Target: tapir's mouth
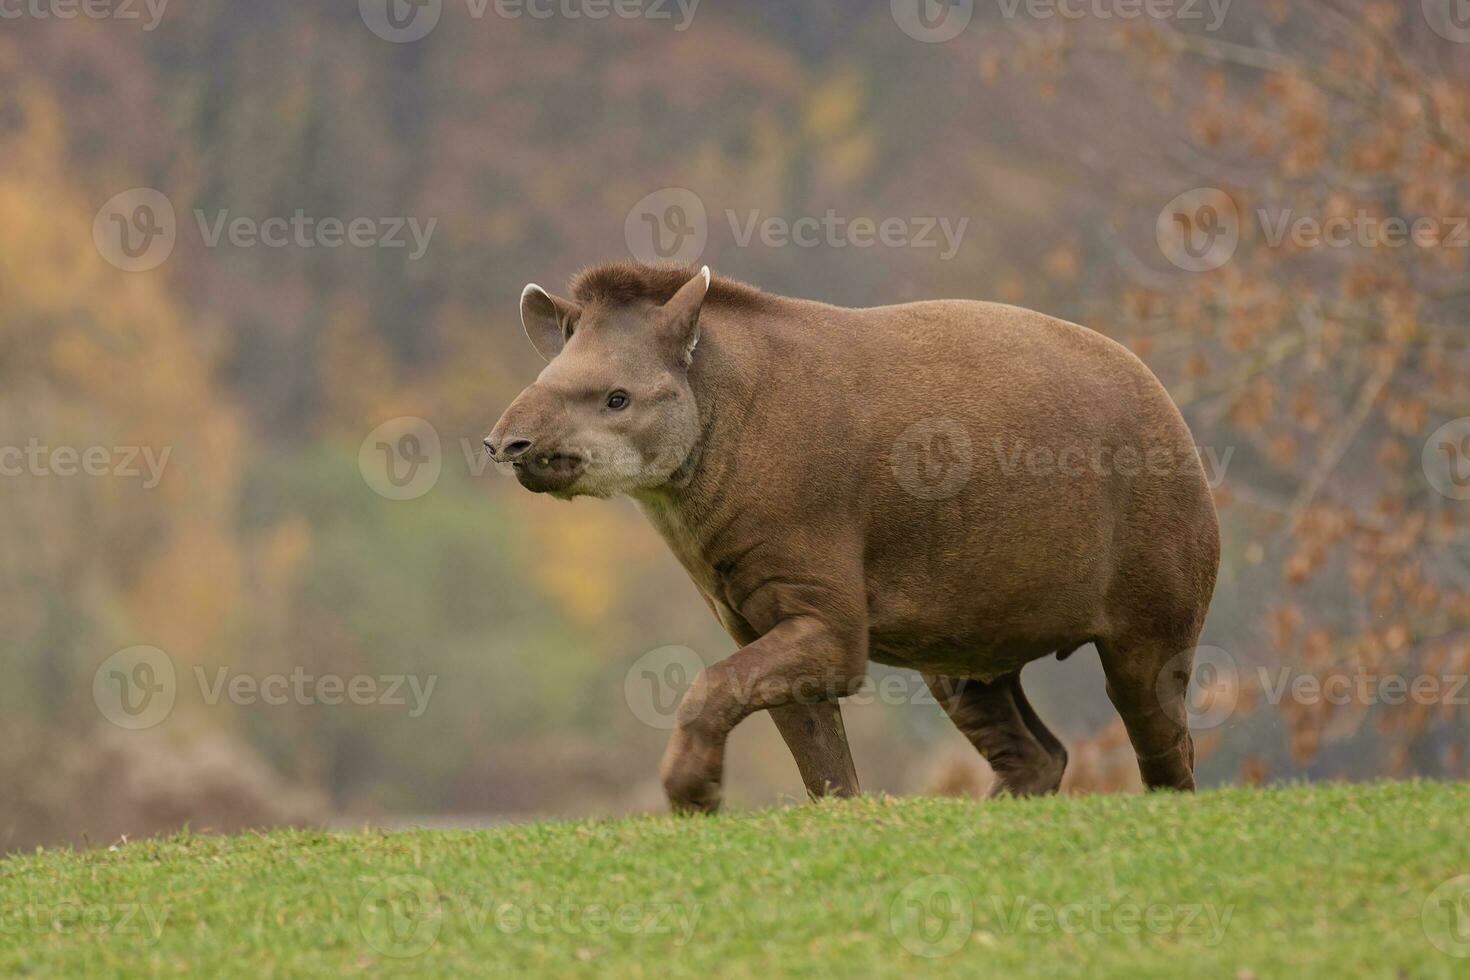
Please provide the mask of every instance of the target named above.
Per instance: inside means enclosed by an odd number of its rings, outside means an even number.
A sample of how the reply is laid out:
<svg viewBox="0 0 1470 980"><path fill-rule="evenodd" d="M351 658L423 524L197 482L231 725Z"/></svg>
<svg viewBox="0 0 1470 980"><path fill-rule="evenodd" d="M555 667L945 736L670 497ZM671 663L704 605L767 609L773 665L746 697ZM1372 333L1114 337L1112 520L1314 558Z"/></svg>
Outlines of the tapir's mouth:
<svg viewBox="0 0 1470 980"><path fill-rule="evenodd" d="M586 462L582 458L573 454L559 453L542 453L518 459L512 463L512 468L522 486L534 492L554 492L565 489L579 477Z"/></svg>

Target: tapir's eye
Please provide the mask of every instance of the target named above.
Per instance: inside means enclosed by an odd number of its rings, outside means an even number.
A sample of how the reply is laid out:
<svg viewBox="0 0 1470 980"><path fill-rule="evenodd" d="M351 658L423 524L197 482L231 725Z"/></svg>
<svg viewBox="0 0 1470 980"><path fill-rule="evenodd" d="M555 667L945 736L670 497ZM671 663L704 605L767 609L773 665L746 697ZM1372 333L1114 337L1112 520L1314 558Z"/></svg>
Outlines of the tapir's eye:
<svg viewBox="0 0 1470 980"><path fill-rule="evenodd" d="M624 392L620 390L611 393L608 397L606 403L608 408L615 411L625 408L629 402L629 396Z"/></svg>

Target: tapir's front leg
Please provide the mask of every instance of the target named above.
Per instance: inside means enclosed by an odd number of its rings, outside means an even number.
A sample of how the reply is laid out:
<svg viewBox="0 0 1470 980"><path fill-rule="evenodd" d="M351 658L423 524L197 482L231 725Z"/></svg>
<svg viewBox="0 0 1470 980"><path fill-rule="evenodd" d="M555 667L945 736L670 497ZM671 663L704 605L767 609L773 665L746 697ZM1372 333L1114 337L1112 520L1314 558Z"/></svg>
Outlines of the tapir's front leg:
<svg viewBox="0 0 1470 980"><path fill-rule="evenodd" d="M858 795L860 790L838 700L828 700L808 703L794 702L768 710L795 761L807 792L814 799L826 796L849 797ZM727 609L723 610L707 597L711 607L738 645L746 646L760 637L742 618Z"/></svg>
<svg viewBox="0 0 1470 980"><path fill-rule="evenodd" d="M814 798L829 796L847 797L858 795L860 789L838 701L831 700L812 703L793 703L768 709L795 760L808 794Z"/></svg>
<svg viewBox="0 0 1470 980"><path fill-rule="evenodd" d="M709 812L719 808L725 742L732 728L752 712L797 704L811 706L854 693L862 683L866 662L866 624L861 606L824 602L819 605L807 594L789 597L771 594L768 586L750 600L741 612L759 629L762 621L774 623L760 638L702 672L687 692L678 710L676 727L662 765L664 787L675 811ZM802 611L783 615L786 608Z"/></svg>

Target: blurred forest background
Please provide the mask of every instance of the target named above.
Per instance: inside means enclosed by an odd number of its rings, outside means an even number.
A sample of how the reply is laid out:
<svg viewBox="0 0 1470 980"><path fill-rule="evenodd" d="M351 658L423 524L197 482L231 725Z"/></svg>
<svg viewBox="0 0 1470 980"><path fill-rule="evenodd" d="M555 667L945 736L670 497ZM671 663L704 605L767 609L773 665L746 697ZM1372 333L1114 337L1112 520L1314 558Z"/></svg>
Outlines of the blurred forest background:
<svg viewBox="0 0 1470 980"><path fill-rule="evenodd" d="M453 0L426 38L394 44L367 28L366 4L172 0L160 20L38 16L32 4L0 24L0 445L171 448L161 481L25 471L0 477L0 848L287 821L338 823L464 822L661 808L656 766L667 735L629 711L624 675L647 650L682 644L713 660L732 648L672 558L630 503L536 498L473 461L479 439L540 363L518 325L517 295L528 280L556 289L580 266L626 256L629 209L660 188L688 188L705 206L712 268L769 290L856 306L944 296L1002 299L1084 323L1129 345L1166 381L1202 445L1222 459L1223 570L1205 637L1232 665L1202 680L1234 710L1201 736L1201 782L1468 775L1466 692L1447 682L1432 699L1274 697L1262 677L1463 677L1470 672L1470 504L1435 487L1436 431L1470 413L1470 265L1453 220L1470 213L1470 25L1448 4L1234 0L1223 19L1172 17L1043 16L1027 5L979 2L959 35L938 43L902 30L904 2L702 3L682 30L680 18L507 17ZM974 792L984 766L913 683L914 704L860 704L845 712L865 790ZM1134 761L1090 651L1027 668L1034 702L1072 747L1074 791L1135 788ZM208 244L195 214L438 219L427 249ZM438 677L425 711L384 704L263 703L201 696L193 671ZM726 214L795 217L966 219L959 249L740 243ZM130 731L99 711L93 674L115 652L142 644L165 650L179 673L174 710L158 724ZM162 192L178 215L175 249L156 269L123 272L94 243L94 218L114 194L141 186ZM402 415L428 419L442 440L442 475L427 494L394 501L374 491L358 465L369 432ZM1238 211L1239 246L1218 269L1181 269L1162 244L1177 195L1203 186ZM737 807L801 798L800 781L768 718L754 717L732 739L726 797ZM1430 218L1438 230L1407 246L1272 241L1274 215ZM1449 442L1448 477L1470 473L1470 442Z"/></svg>

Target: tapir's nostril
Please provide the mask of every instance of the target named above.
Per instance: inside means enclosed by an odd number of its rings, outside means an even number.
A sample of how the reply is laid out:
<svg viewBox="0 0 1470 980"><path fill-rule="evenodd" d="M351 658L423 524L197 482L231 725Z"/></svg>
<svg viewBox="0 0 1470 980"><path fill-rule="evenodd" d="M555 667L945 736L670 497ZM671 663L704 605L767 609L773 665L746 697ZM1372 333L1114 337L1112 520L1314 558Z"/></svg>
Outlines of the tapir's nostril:
<svg viewBox="0 0 1470 980"><path fill-rule="evenodd" d="M511 461L527 453L532 448L533 442L528 439L509 439L499 449L498 454L487 438L486 443L491 456L500 461Z"/></svg>

